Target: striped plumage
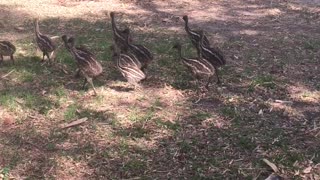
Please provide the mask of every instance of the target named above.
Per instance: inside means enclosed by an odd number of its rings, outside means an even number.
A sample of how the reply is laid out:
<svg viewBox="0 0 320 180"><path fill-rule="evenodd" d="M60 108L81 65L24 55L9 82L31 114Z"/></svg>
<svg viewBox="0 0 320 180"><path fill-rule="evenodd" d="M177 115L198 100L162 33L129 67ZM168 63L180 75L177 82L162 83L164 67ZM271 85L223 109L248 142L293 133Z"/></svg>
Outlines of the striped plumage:
<svg viewBox="0 0 320 180"><path fill-rule="evenodd" d="M207 82L205 86L207 89L212 78L215 73L215 69L213 65L205 59L201 57L201 50L198 54L198 57L196 58L186 58L182 57L181 46L179 43L177 43L173 46L178 50L179 56L179 58L182 59L183 63L191 70L194 76L197 80L206 79L207 79Z"/></svg>
<svg viewBox="0 0 320 180"><path fill-rule="evenodd" d="M3 56L10 56L11 61L14 63L14 59L13 54L15 53L16 49L16 48L13 44L8 41L0 41L0 64L3 60Z"/></svg>
<svg viewBox="0 0 320 180"><path fill-rule="evenodd" d="M139 60L131 53L120 53L115 51L117 50L113 47L112 46L113 54L113 58L116 62L117 67L123 76L130 84L134 84L135 85L139 82L145 79L146 77L145 73L141 70L141 64Z"/></svg>
<svg viewBox="0 0 320 180"><path fill-rule="evenodd" d="M222 66L226 64L226 62L222 53L220 50L212 48L213 47L206 46L203 44L202 43L200 47L202 51L202 57L206 59L211 62L214 66L218 67ZM199 48L196 49L199 51Z"/></svg>
<svg viewBox="0 0 320 180"><path fill-rule="evenodd" d="M127 37L126 42L127 47L128 51L129 52L133 54L141 63L141 69L144 73L148 65L153 59L153 55L152 54L145 46L138 44L132 44L129 40L129 36L125 36ZM127 33L129 34L129 28Z"/></svg>
<svg viewBox="0 0 320 180"><path fill-rule="evenodd" d="M135 84L146 78L145 74L144 73L140 68L141 64L138 62L138 64L135 56L131 54L127 54L121 53L118 57L117 62L117 66L120 71L125 78L126 78L129 83L134 84Z"/></svg>
<svg viewBox="0 0 320 180"><path fill-rule="evenodd" d="M95 94L97 94L95 88L93 84L92 79L98 76L102 73L102 67L100 63L96 60L94 55L89 51L87 49L75 47L75 41L73 37L68 38L66 35L63 35L62 38L67 49L73 56L76 61L81 74L85 77L85 82L84 80L83 88L85 87L86 83L88 83L89 82L93 89Z"/></svg>
<svg viewBox="0 0 320 180"><path fill-rule="evenodd" d="M35 29L36 41L39 48L43 53L43 57L42 61L44 61L44 58L46 55L50 62L51 61L50 54L53 53L56 48L55 44L54 44L50 38L45 35L41 34L39 28L38 19L35 19L34 22Z"/></svg>
<svg viewBox="0 0 320 180"><path fill-rule="evenodd" d="M185 30L189 36L190 39L193 45L196 47L198 46L198 42L200 41L200 31L195 31L190 29L188 23L188 16L186 15L182 17L185 22ZM209 45L210 47L210 44L208 39L204 34L203 44L208 47Z"/></svg>
<svg viewBox="0 0 320 180"><path fill-rule="evenodd" d="M202 42L198 42L197 50L199 54L200 50L203 58L210 62L214 67L216 72L217 82L218 84L222 83L220 81L218 70L218 67L222 66L226 64L226 62L223 55L221 51L210 47L211 46L205 46L204 41L201 43ZM201 37L205 35L203 33L201 30L200 35Z"/></svg>
<svg viewBox="0 0 320 180"><path fill-rule="evenodd" d="M128 36L129 41L131 41L131 38L128 30L130 30L127 28L123 30L122 31L117 28L115 21L115 14L116 13L112 12L110 14L111 19L111 23L113 34L114 41L116 46L118 46L114 48L119 48L121 52L125 52L127 47L126 44L126 40Z"/></svg>

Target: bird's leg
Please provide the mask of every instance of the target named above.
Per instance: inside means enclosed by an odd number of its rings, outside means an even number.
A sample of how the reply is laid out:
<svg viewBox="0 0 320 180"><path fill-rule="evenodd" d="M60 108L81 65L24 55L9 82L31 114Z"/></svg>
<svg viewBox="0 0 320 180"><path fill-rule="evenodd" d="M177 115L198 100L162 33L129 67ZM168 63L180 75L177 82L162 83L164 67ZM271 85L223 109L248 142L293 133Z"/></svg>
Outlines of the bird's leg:
<svg viewBox="0 0 320 180"><path fill-rule="evenodd" d="M96 90L93 84L92 78L88 78L87 80L91 85L94 91L94 95L96 96L97 94Z"/></svg>
<svg viewBox="0 0 320 180"><path fill-rule="evenodd" d="M85 77L83 84L82 89L85 89L85 87L87 83L89 78Z"/></svg>
<svg viewBox="0 0 320 180"><path fill-rule="evenodd" d="M197 91L197 95L198 99L194 102L197 103L201 100L201 87L200 83L198 79L196 79L197 89L196 93Z"/></svg>
<svg viewBox="0 0 320 180"><path fill-rule="evenodd" d="M51 59L48 52L45 53L49 61L49 65L50 64L52 63L51 60Z"/></svg>
<svg viewBox="0 0 320 180"><path fill-rule="evenodd" d="M55 61L55 51L52 51L50 54L50 59L52 59L52 61Z"/></svg>
<svg viewBox="0 0 320 180"><path fill-rule="evenodd" d="M208 80L205 86L206 90L209 90L209 85L211 81L212 77L211 75L208 79Z"/></svg>
<svg viewBox="0 0 320 180"><path fill-rule="evenodd" d="M200 93L201 89L199 87L197 90L197 96L198 98L195 102L196 105L201 99L201 91Z"/></svg>
<svg viewBox="0 0 320 180"><path fill-rule="evenodd" d="M213 67L215 68L215 72L217 79L217 84L221 84L220 78L219 77L218 68L217 67Z"/></svg>
<svg viewBox="0 0 320 180"><path fill-rule="evenodd" d="M43 54L42 62L44 62L44 60L46 53L44 51Z"/></svg>
<svg viewBox="0 0 320 180"><path fill-rule="evenodd" d="M3 61L3 55L0 55L0 63L4 62Z"/></svg>
<svg viewBox="0 0 320 180"><path fill-rule="evenodd" d="M75 75L75 78L79 78L80 76L81 70L79 69L77 69L77 71Z"/></svg>
<svg viewBox="0 0 320 180"><path fill-rule="evenodd" d="M10 58L13 64L15 64L14 58L13 55L10 55Z"/></svg>

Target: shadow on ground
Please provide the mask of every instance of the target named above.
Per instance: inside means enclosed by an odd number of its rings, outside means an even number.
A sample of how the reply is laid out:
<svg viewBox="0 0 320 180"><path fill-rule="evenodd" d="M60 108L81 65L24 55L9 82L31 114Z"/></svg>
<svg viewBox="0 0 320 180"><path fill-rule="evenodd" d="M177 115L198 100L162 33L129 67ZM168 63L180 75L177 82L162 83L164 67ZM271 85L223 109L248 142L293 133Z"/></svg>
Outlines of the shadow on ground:
<svg viewBox="0 0 320 180"><path fill-rule="evenodd" d="M202 19L198 17L191 17L190 24L194 27L203 27L213 41L224 51L228 64L222 68L223 85L218 87L214 83L204 99L197 104L192 103L196 96L193 92L196 88L192 77L186 68L176 60L177 55L171 48L172 43L179 40L184 43L185 56L192 56L195 52L184 33L183 24L176 16L181 16L180 6L175 11L165 12L153 1L146 3L135 3L136 7L147 10L151 21L156 21L151 32L140 29L143 25L138 15L126 14L116 21L121 22L126 18L133 19L133 23L122 23L133 28L136 42L144 43L154 52L155 60L148 71L151 77L147 82L143 91L126 91L128 85L120 81L121 77L111 61L110 49L112 34L108 17L92 22L80 18L67 20L58 18L41 20L40 31L60 36L66 34L75 36L78 44L85 44L96 53L105 68L104 73L96 82L100 94L96 97L90 96L88 92L80 90L81 80L72 78L76 68L72 57L61 47L58 52L55 65L40 65L32 35L32 21L25 21L22 39L14 40L18 47L17 64L13 66L7 64L0 67L1 78L14 69L13 73L1 79L0 97L1 115L10 114L7 118L15 118L14 124L2 126L0 137L1 147L0 162L1 174L7 177L22 178L54 178L58 179L83 178L105 179L132 178L216 179L227 178L263 179L272 173L272 169L263 162L264 158L270 160L281 170L280 175L286 178L299 177L304 178L319 177L319 110L319 96L317 59L319 59L319 34L316 30L320 25L314 22L319 18L305 7L297 10L290 8L290 3L279 1L272 4L261 1L231 1L234 3L218 2L225 19ZM88 121L81 125L65 129L60 129L60 124L67 123L87 116ZM11 12L6 10L10 7L0 7L6 11L9 17L15 15L14 7ZM164 30L169 26L176 27L179 31ZM173 20L165 23L160 19L165 17ZM6 27L1 29L6 34L12 32ZM310 172L302 171L311 166ZM202 5L205 1L196 1ZM31 16L23 15L32 20Z"/></svg>

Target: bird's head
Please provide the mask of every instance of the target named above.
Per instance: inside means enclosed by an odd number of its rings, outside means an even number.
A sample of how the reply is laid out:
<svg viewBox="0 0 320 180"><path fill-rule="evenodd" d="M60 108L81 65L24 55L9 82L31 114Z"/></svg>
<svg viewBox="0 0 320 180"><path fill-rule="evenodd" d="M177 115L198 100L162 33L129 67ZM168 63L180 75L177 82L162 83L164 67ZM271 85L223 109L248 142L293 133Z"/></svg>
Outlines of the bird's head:
<svg viewBox="0 0 320 180"><path fill-rule="evenodd" d="M114 18L115 14L114 12L110 12L110 17L113 18Z"/></svg>
<svg viewBox="0 0 320 180"><path fill-rule="evenodd" d="M186 22L188 21L188 16L186 15L184 15L182 19Z"/></svg>
<svg viewBox="0 0 320 180"><path fill-rule="evenodd" d="M67 35L64 35L61 37L64 42L67 43L68 42L68 38Z"/></svg>

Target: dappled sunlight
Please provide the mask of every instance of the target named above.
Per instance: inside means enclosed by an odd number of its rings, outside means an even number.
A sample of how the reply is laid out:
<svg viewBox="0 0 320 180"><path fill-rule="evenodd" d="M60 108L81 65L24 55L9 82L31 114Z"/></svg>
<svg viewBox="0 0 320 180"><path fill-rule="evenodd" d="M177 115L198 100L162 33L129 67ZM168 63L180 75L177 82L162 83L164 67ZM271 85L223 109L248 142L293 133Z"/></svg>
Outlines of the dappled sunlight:
<svg viewBox="0 0 320 180"><path fill-rule="evenodd" d="M201 179L209 178L224 179L265 179L273 172L263 159L267 159L280 169L277 173L286 179L318 177L319 149L320 102L318 61L319 57L318 6L298 2L250 0L212 1L197 0L143 1L120 0L116 1L58 0L13 1L0 0L0 29L3 39L12 41L16 46L16 64L12 65L6 56L0 68L0 178L25 179ZM204 30L212 46L220 48L228 63L219 70L222 84L217 85L214 77L208 91L197 93L199 88L191 72L178 59L178 55L172 48L174 43L178 41L183 45L183 56L195 58L198 54L185 33L183 15L190 16L190 27L195 30ZM154 59L146 70L148 77L136 87L126 82L113 61L110 46L113 42L109 14L115 10L117 24L121 30L128 26L132 33L134 43L146 45L154 55ZM102 75L93 80L97 93L96 97L91 86L82 87L83 77L75 77L76 63L59 38L64 34L75 37L77 45L84 45L97 57L104 69ZM40 31L52 37L59 47L54 64L41 63L42 54L36 47L32 22L35 17L40 18Z"/></svg>
<svg viewBox="0 0 320 180"><path fill-rule="evenodd" d="M287 88L290 94L290 96L293 100L305 102L318 104L320 101L320 91L315 90L315 91L310 90L309 88L303 85L298 83L299 84L293 85L292 85Z"/></svg>
<svg viewBox="0 0 320 180"><path fill-rule="evenodd" d="M214 117L208 118L206 119L201 122L201 124L205 129L209 129L213 127L221 129L225 129L229 128L229 127L231 123L232 122L228 121L222 117L216 116L212 116Z"/></svg>
<svg viewBox="0 0 320 180"><path fill-rule="evenodd" d="M271 102L269 103L270 107L269 112L271 113L273 111L278 111L282 112L282 115L289 118L287 119L290 121L304 121L305 119L303 112L302 112L297 109L293 107L292 106L293 102L287 101L289 102L282 102L284 103L278 102Z"/></svg>
<svg viewBox="0 0 320 180"><path fill-rule="evenodd" d="M55 169L55 173L53 177L59 179L86 179L86 177L93 173L93 172L85 161L80 161L76 160L71 157L67 156L59 156L54 158L56 162ZM51 168L49 171L52 170Z"/></svg>

